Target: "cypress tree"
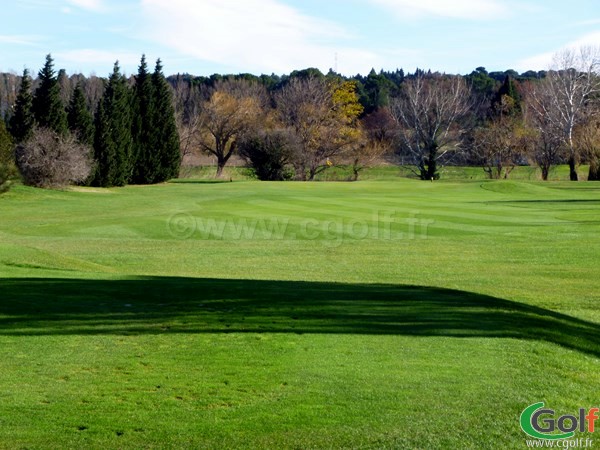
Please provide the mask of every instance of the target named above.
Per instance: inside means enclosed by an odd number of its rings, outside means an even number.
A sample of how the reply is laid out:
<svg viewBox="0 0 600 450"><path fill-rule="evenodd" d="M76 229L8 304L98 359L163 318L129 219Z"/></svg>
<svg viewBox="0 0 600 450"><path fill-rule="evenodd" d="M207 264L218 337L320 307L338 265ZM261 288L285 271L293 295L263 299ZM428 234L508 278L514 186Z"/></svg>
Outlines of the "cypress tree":
<svg viewBox="0 0 600 450"><path fill-rule="evenodd" d="M505 114L511 116L520 116L522 112L522 100L520 95L511 76L507 74L502 85L492 100L492 114L499 115ZM506 99L509 99L510 103L506 104Z"/></svg>
<svg viewBox="0 0 600 450"><path fill-rule="evenodd" d="M161 59L157 60L155 70L152 76L152 82L154 94L154 99L153 103L154 107L153 124L152 128L153 132L153 150L159 157L159 170L153 182L161 182L178 176L181 160L179 136L175 120L175 114L173 106L171 89L162 71Z"/></svg>
<svg viewBox="0 0 600 450"><path fill-rule="evenodd" d="M94 120L86 105L86 99L80 84L78 84L74 90L67 111L67 115L69 130L76 135L79 141L83 144L92 146L94 142Z"/></svg>
<svg viewBox="0 0 600 450"><path fill-rule="evenodd" d="M60 87L53 67L54 65L51 55L46 55L46 63L39 73L40 84L35 93L33 100L33 111L35 119L40 127L44 127L49 128L61 135L66 134L68 130L66 113L60 95Z"/></svg>
<svg viewBox="0 0 600 450"><path fill-rule="evenodd" d="M112 180L114 177L114 166L113 162L115 158L115 152L113 143L110 134L110 124L105 112L102 100L98 105L95 117L94 152L94 156L96 164L95 173L91 184L95 186L106 187L112 186Z"/></svg>
<svg viewBox="0 0 600 450"><path fill-rule="evenodd" d="M97 162L97 170L92 184L105 187L110 186L124 186L130 180L132 173L132 152L133 142L131 132L132 120L131 116L130 97L126 79L120 72L120 68L117 61L108 82L107 86L96 115L96 132L94 144L95 157Z"/></svg>
<svg viewBox="0 0 600 450"><path fill-rule="evenodd" d="M134 163L133 170L132 182L136 184L149 184L153 182L156 177L159 170L160 159L157 156L152 140L153 134L152 130L154 113L153 108L153 85L146 61L145 55L142 56L135 82L133 108L135 113L133 121L132 132L134 142L133 155L133 159Z"/></svg>
<svg viewBox="0 0 600 450"><path fill-rule="evenodd" d="M16 175L16 171L14 159L14 148L12 139L7 129L3 120L0 120L0 194L8 190L10 186L10 179Z"/></svg>
<svg viewBox="0 0 600 450"><path fill-rule="evenodd" d="M16 100L14 111L9 123L9 129L16 143L22 142L26 140L31 136L35 122L32 110L33 100L31 89L32 85L28 70L24 69L23 75L20 88Z"/></svg>

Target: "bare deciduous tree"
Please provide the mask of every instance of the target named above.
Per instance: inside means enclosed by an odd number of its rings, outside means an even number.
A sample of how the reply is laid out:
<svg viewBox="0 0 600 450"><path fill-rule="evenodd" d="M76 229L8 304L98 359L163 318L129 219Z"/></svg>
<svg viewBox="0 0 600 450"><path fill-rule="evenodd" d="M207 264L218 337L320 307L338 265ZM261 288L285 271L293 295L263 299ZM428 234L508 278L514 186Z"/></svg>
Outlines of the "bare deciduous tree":
<svg viewBox="0 0 600 450"><path fill-rule="evenodd" d="M353 172L353 181L358 180L360 173L363 169L379 162L392 152L395 135L395 123L390 114L389 109L384 107L376 110L361 120L360 127L360 138L356 144L352 146L347 153L349 157Z"/></svg>
<svg viewBox="0 0 600 450"><path fill-rule="evenodd" d="M489 111L489 118L484 125L474 130L472 137L472 145L469 152L472 160L478 162L491 179L507 179L512 171L516 166L525 162L529 156L535 133L534 129L528 127L523 118L521 105L517 92L512 95L508 94L498 95L492 103L492 107Z"/></svg>
<svg viewBox="0 0 600 450"><path fill-rule="evenodd" d="M525 84L523 88L525 104L524 115L525 120L528 125L533 131L533 140L529 155L530 160L541 169L542 177L544 181L548 180L549 175L553 166L559 164L564 155L564 143L562 130L559 125L560 120L556 116L560 114L557 109L545 106L551 104L553 95L550 88L550 84L537 81L538 82Z"/></svg>
<svg viewBox="0 0 600 450"><path fill-rule="evenodd" d="M92 152L90 148L81 144L71 135L62 136L51 130L45 128L35 129L31 138L16 148L16 162L26 184L37 187L59 187L74 183L80 183L86 181L92 171Z"/></svg>
<svg viewBox="0 0 600 450"><path fill-rule="evenodd" d="M299 151L295 161L297 178L304 180L313 180L315 176L324 170L332 164L331 159L342 155L348 148L356 143L359 134L354 122L362 110L360 106L352 83L331 84L324 78L311 77L303 79L293 78L276 96L276 103L281 122L294 134L299 145Z"/></svg>
<svg viewBox="0 0 600 450"><path fill-rule="evenodd" d="M533 138L533 131L525 126L518 118L510 117L500 117L490 122L487 126L479 128L474 132L473 149L480 164L491 179L507 179L514 168L526 160Z"/></svg>
<svg viewBox="0 0 600 450"><path fill-rule="evenodd" d="M456 148L462 135L461 120L469 113L471 93L464 79L460 76L434 75L419 74L411 79L404 82L400 96L392 99L391 106L392 115L397 122L400 129L400 136L403 151L407 154L417 169L417 175L424 180L432 180L438 178L438 167L441 160L452 150Z"/></svg>
<svg viewBox="0 0 600 450"><path fill-rule="evenodd" d="M174 84L174 93L173 97L176 120L180 141L181 158L183 167L188 159L200 150L200 142L199 140L202 127L202 123L203 115L201 114L202 96L199 88L190 81L178 76Z"/></svg>
<svg viewBox="0 0 600 450"><path fill-rule="evenodd" d="M594 109L589 111L589 113L585 120L580 123L574 132L574 139L579 149L581 150L582 156L590 165L588 177L588 181L600 181L600 113Z"/></svg>
<svg viewBox="0 0 600 450"><path fill-rule="evenodd" d="M586 109L592 96L600 91L600 85L597 72L600 67L600 48L588 46L577 49L567 48L554 55L552 66L545 79L533 85L530 94L530 105L538 116L545 115L546 126L558 131L562 142L567 152L571 181L578 181L577 168L579 161L579 157L574 137L574 131L578 124L584 119Z"/></svg>
<svg viewBox="0 0 600 450"><path fill-rule="evenodd" d="M68 105L72 95L75 85L73 85L72 79L68 76L65 69L60 69L57 75L57 79L60 90L60 96L62 104L66 107Z"/></svg>
<svg viewBox="0 0 600 450"><path fill-rule="evenodd" d="M255 83L239 80L226 80L217 84L209 99L202 107L200 122L201 128L199 143L201 148L208 153L214 155L217 160L217 177L221 177L225 166L236 150L238 140L259 122L263 114L261 92L265 89Z"/></svg>
<svg viewBox="0 0 600 450"><path fill-rule="evenodd" d="M20 83L20 77L13 73L0 73L0 116L11 118L10 116L18 94Z"/></svg>
<svg viewBox="0 0 600 450"><path fill-rule="evenodd" d="M83 87L89 111L96 111L99 104L103 96L105 90L106 80L91 74L88 78L82 76L79 78Z"/></svg>

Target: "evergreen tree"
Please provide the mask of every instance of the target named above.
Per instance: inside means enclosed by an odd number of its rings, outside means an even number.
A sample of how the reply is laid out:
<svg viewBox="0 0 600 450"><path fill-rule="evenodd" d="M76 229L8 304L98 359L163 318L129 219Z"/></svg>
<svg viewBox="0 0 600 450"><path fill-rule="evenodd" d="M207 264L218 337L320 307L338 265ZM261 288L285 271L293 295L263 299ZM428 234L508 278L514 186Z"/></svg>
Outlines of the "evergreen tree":
<svg viewBox="0 0 600 450"><path fill-rule="evenodd" d="M152 82L154 94L154 98L153 102L154 110L152 125L152 151L156 153L159 159L159 169L152 182L161 182L178 176L181 160L179 136L174 112L171 89L162 71L161 59L157 60L155 70L152 76Z"/></svg>
<svg viewBox="0 0 600 450"><path fill-rule="evenodd" d="M7 129L3 120L0 120L0 194L8 190L10 186L10 179L17 175L14 159L14 148L13 141Z"/></svg>
<svg viewBox="0 0 600 450"><path fill-rule="evenodd" d="M490 77L485 67L478 67L468 75L465 77L475 92L477 94L481 97L488 99L486 103L493 94L497 86L497 81Z"/></svg>
<svg viewBox="0 0 600 450"><path fill-rule="evenodd" d="M67 114L69 130L77 136L80 143L87 145L92 146L94 142L94 120L86 105L86 99L80 84L78 84L74 90L71 100L69 104Z"/></svg>
<svg viewBox="0 0 600 450"><path fill-rule="evenodd" d="M153 108L153 86L151 76L148 71L145 55L143 55L138 69L138 73L135 79L134 98L133 106L134 114L132 133L134 141L133 158L134 164L133 171L132 182L136 184L147 184L152 183L157 176L160 164L160 156L156 153L154 145L152 141L153 134L152 130L154 113Z"/></svg>
<svg viewBox="0 0 600 450"><path fill-rule="evenodd" d="M390 91L391 85L390 81L382 73L377 74L373 68L364 81L364 87L360 101L364 108L365 114L371 113L381 107L389 106Z"/></svg>
<svg viewBox="0 0 600 450"><path fill-rule="evenodd" d="M124 186L130 180L132 173L132 152L133 142L131 132L132 120L131 116L130 97L126 79L120 72L120 68L117 61L114 66L113 72L110 77L103 97L99 105L96 117L96 131L94 143L95 156L97 163L96 173L92 183L98 186Z"/></svg>
<svg viewBox="0 0 600 450"><path fill-rule="evenodd" d="M514 79L509 75L507 75L504 80L503 84L495 95L492 100L492 115L507 115L513 117L521 116L522 110L522 100L520 94L516 88Z"/></svg>
<svg viewBox="0 0 600 450"><path fill-rule="evenodd" d="M49 128L58 133L63 135L67 133L68 129L66 113L60 95L60 87L53 66L53 60L50 54L46 56L46 63L39 73L40 84L35 93L33 100L33 110L34 116L39 126Z"/></svg>
<svg viewBox="0 0 600 450"><path fill-rule="evenodd" d="M35 122L32 111L33 99L31 90L32 84L28 69L25 69L23 73L22 81L16 100L14 111L9 123L10 131L16 143L19 143L25 141L31 136Z"/></svg>
<svg viewBox="0 0 600 450"><path fill-rule="evenodd" d="M95 186L108 187L112 185L112 181L114 177L114 171L115 167L114 163L115 157L115 153L114 144L111 138L110 131L110 124L105 112L102 100L98 105L95 117L94 150L94 156L96 164L95 171L91 184Z"/></svg>

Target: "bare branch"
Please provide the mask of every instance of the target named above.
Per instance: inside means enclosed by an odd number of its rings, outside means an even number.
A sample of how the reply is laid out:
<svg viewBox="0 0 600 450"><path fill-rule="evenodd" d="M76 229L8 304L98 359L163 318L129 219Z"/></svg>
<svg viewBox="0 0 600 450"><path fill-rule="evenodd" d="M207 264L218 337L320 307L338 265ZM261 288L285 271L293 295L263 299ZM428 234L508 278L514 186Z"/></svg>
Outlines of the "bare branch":
<svg viewBox="0 0 600 450"><path fill-rule="evenodd" d="M470 91L463 78L458 76L436 75L419 75L405 82L400 96L392 100L391 112L399 127L402 147L417 168L422 179L432 179L438 177L437 170L439 161L450 151L457 148L461 133L460 120L469 113L470 105Z"/></svg>

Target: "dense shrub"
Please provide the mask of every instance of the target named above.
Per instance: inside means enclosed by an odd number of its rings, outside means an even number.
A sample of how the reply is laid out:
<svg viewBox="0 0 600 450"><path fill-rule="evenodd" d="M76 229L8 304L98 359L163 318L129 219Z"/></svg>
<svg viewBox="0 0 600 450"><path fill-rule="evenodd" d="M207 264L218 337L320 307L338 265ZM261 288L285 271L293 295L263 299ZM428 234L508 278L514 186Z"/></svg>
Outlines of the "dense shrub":
<svg viewBox="0 0 600 450"><path fill-rule="evenodd" d="M291 164L294 153L294 146L289 135L285 132L271 131L266 131L246 138L242 140L239 146L239 152L242 157L245 158L249 166L255 171L257 178L263 181L277 181L288 180L292 178L294 174Z"/></svg>
<svg viewBox="0 0 600 450"><path fill-rule="evenodd" d="M17 147L16 152L16 162L26 184L37 187L59 187L74 183L81 183L87 180L91 172L92 164L91 149L79 143L73 136L68 134L63 136L47 128L41 128L34 131L32 137Z"/></svg>

